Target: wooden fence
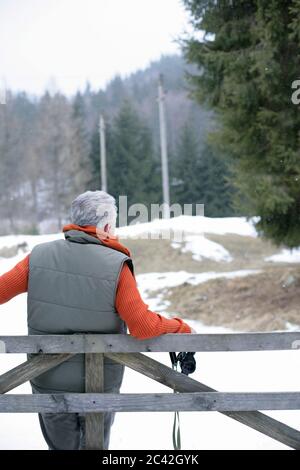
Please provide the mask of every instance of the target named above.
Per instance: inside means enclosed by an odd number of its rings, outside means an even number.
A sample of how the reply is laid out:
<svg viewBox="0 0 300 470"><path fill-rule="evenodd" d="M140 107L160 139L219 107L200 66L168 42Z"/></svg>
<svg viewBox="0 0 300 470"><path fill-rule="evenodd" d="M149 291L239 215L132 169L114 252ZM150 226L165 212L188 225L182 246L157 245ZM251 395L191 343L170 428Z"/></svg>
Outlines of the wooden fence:
<svg viewBox="0 0 300 470"><path fill-rule="evenodd" d="M300 332L280 333L216 334L195 334L165 335L149 340L139 341L128 335L92 335L0 336L0 353L36 353L34 357L0 376L0 412L32 412L65 413L78 412L86 414L86 449L103 449L103 411L123 412L154 411L217 411L294 449L300 449L300 432L256 410L300 410L300 392L252 393L223 393L178 372L141 353L146 352L191 351L201 352L224 351L259 351L282 350L300 350ZM67 360L78 353L85 353L86 375L86 393L37 394L31 395L5 393ZM157 393L117 394L103 393L104 387L103 362L105 356L162 384L179 393Z"/></svg>

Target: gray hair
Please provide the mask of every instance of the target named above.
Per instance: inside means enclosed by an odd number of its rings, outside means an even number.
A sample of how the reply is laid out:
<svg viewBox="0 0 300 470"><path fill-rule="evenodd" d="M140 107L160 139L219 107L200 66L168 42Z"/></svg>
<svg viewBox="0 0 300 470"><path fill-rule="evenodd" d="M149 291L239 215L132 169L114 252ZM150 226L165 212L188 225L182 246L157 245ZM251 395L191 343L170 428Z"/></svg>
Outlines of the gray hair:
<svg viewBox="0 0 300 470"><path fill-rule="evenodd" d="M117 209L115 199L114 197L103 191L88 191L82 194L81 194L72 202L71 209L71 220L73 224L84 226L91 225L103 229L107 223L112 226L112 233L115 229L117 214Z"/></svg>

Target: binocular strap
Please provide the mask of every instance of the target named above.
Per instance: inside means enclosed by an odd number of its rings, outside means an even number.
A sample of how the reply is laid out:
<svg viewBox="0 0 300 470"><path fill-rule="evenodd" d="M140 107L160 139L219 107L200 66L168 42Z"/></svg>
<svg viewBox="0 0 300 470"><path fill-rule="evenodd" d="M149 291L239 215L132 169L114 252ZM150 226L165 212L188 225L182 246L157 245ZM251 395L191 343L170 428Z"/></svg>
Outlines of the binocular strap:
<svg viewBox="0 0 300 470"><path fill-rule="evenodd" d="M175 411L174 415L173 430L172 434L173 444L174 450L181 450L181 440L180 423L180 419L179 412ZM172 363L172 369L177 371L177 362L176 364ZM179 393L175 391L174 389L174 393Z"/></svg>

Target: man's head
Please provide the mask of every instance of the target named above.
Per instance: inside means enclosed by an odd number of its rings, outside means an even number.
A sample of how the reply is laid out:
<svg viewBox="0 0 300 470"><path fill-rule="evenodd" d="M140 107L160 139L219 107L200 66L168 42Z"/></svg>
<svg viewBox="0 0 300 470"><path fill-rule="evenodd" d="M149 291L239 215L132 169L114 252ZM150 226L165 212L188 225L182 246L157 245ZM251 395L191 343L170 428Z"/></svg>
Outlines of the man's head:
<svg viewBox="0 0 300 470"><path fill-rule="evenodd" d="M95 226L102 230L108 231L113 234L115 232L117 213L117 209L114 197L103 191L88 191L78 196L72 203L71 208L71 223L82 226Z"/></svg>

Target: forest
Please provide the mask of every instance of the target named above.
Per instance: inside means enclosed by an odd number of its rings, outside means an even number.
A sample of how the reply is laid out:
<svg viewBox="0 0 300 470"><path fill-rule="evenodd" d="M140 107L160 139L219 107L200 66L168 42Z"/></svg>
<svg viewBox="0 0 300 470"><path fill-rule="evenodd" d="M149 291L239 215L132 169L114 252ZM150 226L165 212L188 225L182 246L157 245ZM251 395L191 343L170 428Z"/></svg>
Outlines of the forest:
<svg viewBox="0 0 300 470"><path fill-rule="evenodd" d="M229 171L221 153L209 141L209 133L215 126L213 113L209 108L199 105L191 99L188 78L189 74L196 72L196 67L187 64L182 56L164 56L147 68L125 77L115 76L104 89L92 90L88 82L84 91L71 96L65 96L55 89L55 83L40 97L32 96L25 92L16 93L6 92L6 106L0 106L0 198L1 234L14 233L36 234L60 230L63 223L68 221L70 202L82 191L100 189L99 115L104 114L106 125L108 190L113 196L127 195L129 205L136 203L162 203L162 193L158 106L157 99L159 74L163 75L166 94L166 107L171 203L190 204L205 204L205 216L228 216L237 212L230 200L233 190L227 178Z"/></svg>

